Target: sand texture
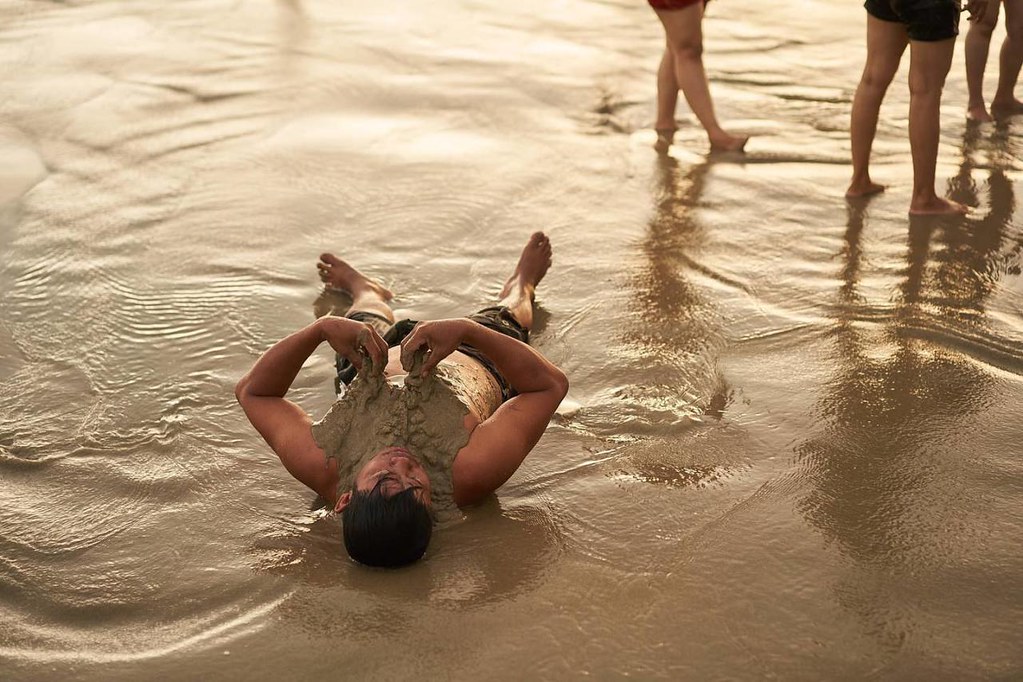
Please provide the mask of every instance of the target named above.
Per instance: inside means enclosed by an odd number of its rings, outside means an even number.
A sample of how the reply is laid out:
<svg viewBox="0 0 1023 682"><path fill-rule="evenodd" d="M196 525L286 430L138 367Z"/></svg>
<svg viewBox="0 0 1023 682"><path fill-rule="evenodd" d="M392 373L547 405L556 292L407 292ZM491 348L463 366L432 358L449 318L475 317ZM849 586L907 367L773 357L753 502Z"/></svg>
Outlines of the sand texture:
<svg viewBox="0 0 1023 682"><path fill-rule="evenodd" d="M420 461L430 477L434 512L440 521L458 513L453 498L451 467L457 453L468 442L469 432L465 426L470 404L486 401L482 391L474 390L473 382L454 365L443 363L425 377L417 376L421 355L402 384L396 385L371 368L359 374L348 390L312 428L315 440L325 452L339 463L339 491L351 490L356 473L375 454L388 447L399 446L406 448Z"/></svg>

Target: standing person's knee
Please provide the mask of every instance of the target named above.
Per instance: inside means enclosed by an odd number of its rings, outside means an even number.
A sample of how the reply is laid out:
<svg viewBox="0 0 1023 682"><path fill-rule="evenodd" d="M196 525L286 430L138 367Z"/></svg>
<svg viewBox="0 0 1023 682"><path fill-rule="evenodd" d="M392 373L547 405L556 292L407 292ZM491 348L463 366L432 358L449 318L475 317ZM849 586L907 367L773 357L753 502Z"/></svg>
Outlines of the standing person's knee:
<svg viewBox="0 0 1023 682"><path fill-rule="evenodd" d="M909 78L909 90L912 97L936 97L940 99L944 84L946 74L942 74L911 71Z"/></svg>
<svg viewBox="0 0 1023 682"><path fill-rule="evenodd" d="M877 60L868 60L861 79L862 86L868 89L882 93L887 90L898 68L898 62L891 64Z"/></svg>
<svg viewBox="0 0 1023 682"><path fill-rule="evenodd" d="M677 59L688 61L694 61L702 59L703 49L702 40L696 40L687 38L673 40L669 42L670 49Z"/></svg>
<svg viewBox="0 0 1023 682"><path fill-rule="evenodd" d="M983 21L978 22L971 24L969 31L969 36L977 35L983 38L987 41L991 40L997 21L997 11L994 11L995 17L993 18L986 16Z"/></svg>

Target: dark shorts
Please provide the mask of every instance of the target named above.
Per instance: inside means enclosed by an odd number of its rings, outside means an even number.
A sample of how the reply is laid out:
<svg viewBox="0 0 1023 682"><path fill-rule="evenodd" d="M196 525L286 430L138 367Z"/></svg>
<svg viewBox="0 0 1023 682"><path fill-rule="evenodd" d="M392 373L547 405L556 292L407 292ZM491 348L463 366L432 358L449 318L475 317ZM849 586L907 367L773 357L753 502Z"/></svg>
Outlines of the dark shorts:
<svg viewBox="0 0 1023 682"><path fill-rule="evenodd" d="M869 14L879 20L905 24L910 40L929 42L946 40L957 36L960 13L960 4L958 0L866 0L864 6Z"/></svg>
<svg viewBox="0 0 1023 682"><path fill-rule="evenodd" d="M708 0L648 0L650 6L657 10L673 10L682 9L701 2L705 5Z"/></svg>
<svg viewBox="0 0 1023 682"><path fill-rule="evenodd" d="M483 309L467 317L483 326L516 339L524 343L528 343L528 330L521 326L506 306L496 306ZM418 321L406 319L392 323L382 316L363 311L355 311L345 317L372 325L381 335L390 348L398 346L411 332ZM474 347L463 344L457 350L475 359L491 373L500 385L503 400L507 400L515 395L515 391L490 359ZM335 386L337 392L341 393L341 385L349 385L357 375L357 370L345 357L336 356L337 375Z"/></svg>

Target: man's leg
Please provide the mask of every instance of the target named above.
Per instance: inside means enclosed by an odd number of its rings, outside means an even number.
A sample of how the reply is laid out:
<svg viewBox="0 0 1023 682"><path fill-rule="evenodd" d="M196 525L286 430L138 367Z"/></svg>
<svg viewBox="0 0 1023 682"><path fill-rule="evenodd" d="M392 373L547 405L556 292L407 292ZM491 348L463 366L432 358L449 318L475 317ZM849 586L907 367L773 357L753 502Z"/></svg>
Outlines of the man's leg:
<svg viewBox="0 0 1023 682"><path fill-rule="evenodd" d="M535 289L546 273L552 262L552 250L549 240L543 232L533 233L522 251L515 269L506 282L500 294L501 298L498 305L507 307L518 323L528 331L533 327L533 304Z"/></svg>
<svg viewBox="0 0 1023 682"><path fill-rule="evenodd" d="M1006 37L1000 50L998 87L992 102L992 109L1003 115L1023 113L1023 103L1015 98L1014 91L1023 62L1023 0L1004 0L1006 20Z"/></svg>
<svg viewBox="0 0 1023 682"><path fill-rule="evenodd" d="M665 29L668 45L674 58L674 72L676 83L681 89L691 109L707 132L713 149L736 151L741 151L749 137L733 136L723 130L717 121L702 60L703 45L702 34L703 2L697 2L681 9L667 10L655 10Z"/></svg>
<svg viewBox="0 0 1023 682"><path fill-rule="evenodd" d="M657 79L657 119L655 125L655 129L658 135L657 148L663 151L671 144L674 132L676 128L675 117L678 95L678 85L675 75L674 59L670 47L666 44L658 70Z"/></svg>
<svg viewBox="0 0 1023 682"><path fill-rule="evenodd" d="M393 323L394 315L388 303L393 297L392 292L364 275L344 261L329 253L323 253L317 265L321 280L328 286L345 291L352 296L353 301L351 306L345 314L347 316L354 312L369 312L382 317Z"/></svg>
<svg viewBox="0 0 1023 682"><path fill-rule="evenodd" d="M997 24L998 12L998 0L993 0L981 21L971 23L965 41L966 72L969 98L968 103L967 117L973 120L982 121L992 121L991 117L987 110L983 96L983 80L993 31Z"/></svg>
<svg viewBox="0 0 1023 682"><path fill-rule="evenodd" d="M908 42L908 37L905 27L900 23L882 20L867 14L867 57L863 73L855 94L851 114L850 131L853 173L849 187L846 193L846 197L859 197L883 191L884 186L872 181L869 174L869 163L872 146L875 137L880 107L886 92L897 70Z"/></svg>
<svg viewBox="0 0 1023 682"><path fill-rule="evenodd" d="M951 64L955 41L955 37L944 40L932 41L912 40L910 44L911 58L909 79L910 95L909 134L914 173L913 191L909 212L913 214L933 214L962 213L967 210L965 206L938 196L935 191L935 174L940 132L940 108L942 89Z"/></svg>

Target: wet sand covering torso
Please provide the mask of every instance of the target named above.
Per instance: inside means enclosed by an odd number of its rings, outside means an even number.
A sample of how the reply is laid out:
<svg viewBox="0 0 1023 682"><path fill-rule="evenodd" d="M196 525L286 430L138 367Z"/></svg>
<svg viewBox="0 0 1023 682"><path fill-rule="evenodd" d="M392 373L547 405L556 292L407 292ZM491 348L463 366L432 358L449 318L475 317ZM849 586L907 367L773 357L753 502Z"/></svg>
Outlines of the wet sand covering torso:
<svg viewBox="0 0 1023 682"><path fill-rule="evenodd" d="M0 2L0 678L4 682L336 678L564 679L721 680L983 680L1023 678L1023 418L1023 219L1023 119L968 127L962 35L944 91L937 189L976 208L962 220L907 220L912 173L907 136L909 50L882 106L871 177L889 188L866 204L847 204L849 108L864 65L865 12L858 1L709 2L704 57L721 123L753 136L745 160L707 156L700 127L680 102L676 150L665 158L652 153L656 71L664 45L663 30L645 2L455 0L380 5L339 0ZM332 250L394 291L397 317L454 318L493 303L526 237L537 228L550 234L555 260L540 288L532 344L568 374L571 393L538 445L496 497L435 533L426 561L395 573L362 570L344 555L335 518L308 510L316 497L286 472L231 399L234 383L270 344L311 321L318 253ZM334 356L326 346L309 359L288 396L316 418L333 406ZM993 95L1003 29L999 21L987 70L987 96Z"/></svg>
<svg viewBox="0 0 1023 682"><path fill-rule="evenodd" d="M467 357L461 362L444 361L424 377L417 373L424 357L420 354L407 375L394 377L368 369L358 376L322 419L312 426L314 438L327 455L338 462L339 493L352 489L354 476L373 455L388 447L399 446L406 448L420 461L430 478L433 511L440 522L458 518L458 509L453 500L452 464L458 452L468 441L471 427L489 416L499 403L492 385L478 374L484 369L465 365Z"/></svg>

